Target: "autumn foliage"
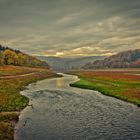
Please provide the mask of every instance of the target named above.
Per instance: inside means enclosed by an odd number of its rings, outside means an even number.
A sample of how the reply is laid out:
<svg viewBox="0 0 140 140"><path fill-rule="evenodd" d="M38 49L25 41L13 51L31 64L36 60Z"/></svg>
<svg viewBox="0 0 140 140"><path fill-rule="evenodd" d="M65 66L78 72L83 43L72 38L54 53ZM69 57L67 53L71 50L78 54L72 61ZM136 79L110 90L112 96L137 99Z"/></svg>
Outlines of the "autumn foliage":
<svg viewBox="0 0 140 140"><path fill-rule="evenodd" d="M48 64L45 62L40 60L35 57L31 56L21 52L22 51L17 50L13 50L13 49L6 47L2 47L4 46L0 45L0 65L8 65L23 66L47 66L48 68Z"/></svg>
<svg viewBox="0 0 140 140"><path fill-rule="evenodd" d="M140 49L136 49L138 50L131 50L119 53L120 54L114 55L109 57L104 59L105 60L98 60L92 63L89 63L87 64L82 68L87 69L91 69L106 68L140 68Z"/></svg>

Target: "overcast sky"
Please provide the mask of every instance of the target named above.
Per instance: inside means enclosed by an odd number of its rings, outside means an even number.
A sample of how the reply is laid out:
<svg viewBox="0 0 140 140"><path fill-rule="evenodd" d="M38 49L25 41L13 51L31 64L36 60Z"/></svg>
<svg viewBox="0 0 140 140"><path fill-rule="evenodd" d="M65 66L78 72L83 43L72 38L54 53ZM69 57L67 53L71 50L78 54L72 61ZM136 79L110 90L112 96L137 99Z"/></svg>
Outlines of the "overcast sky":
<svg viewBox="0 0 140 140"><path fill-rule="evenodd" d="M27 53L30 53L34 55L42 55L46 56L50 55L64 57L94 55L92 56L103 55L111 55L121 51L140 48L140 0L0 0L0 43L7 46L17 49L19 49Z"/></svg>

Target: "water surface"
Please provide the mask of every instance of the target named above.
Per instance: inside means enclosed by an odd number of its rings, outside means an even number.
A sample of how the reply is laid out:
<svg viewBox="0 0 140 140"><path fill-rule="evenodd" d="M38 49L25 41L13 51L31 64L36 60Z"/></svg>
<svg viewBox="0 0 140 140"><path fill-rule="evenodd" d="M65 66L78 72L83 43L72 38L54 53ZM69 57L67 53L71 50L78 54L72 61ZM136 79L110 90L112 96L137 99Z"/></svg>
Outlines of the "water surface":
<svg viewBox="0 0 140 140"><path fill-rule="evenodd" d="M27 90L23 91L22 94L29 97L31 106L26 107L21 113L15 132L15 140L140 140L140 109L134 105L111 97L105 96L96 91L75 88L69 86L70 83L78 80L77 76L65 75L65 73L63 78L48 79L29 85Z"/></svg>

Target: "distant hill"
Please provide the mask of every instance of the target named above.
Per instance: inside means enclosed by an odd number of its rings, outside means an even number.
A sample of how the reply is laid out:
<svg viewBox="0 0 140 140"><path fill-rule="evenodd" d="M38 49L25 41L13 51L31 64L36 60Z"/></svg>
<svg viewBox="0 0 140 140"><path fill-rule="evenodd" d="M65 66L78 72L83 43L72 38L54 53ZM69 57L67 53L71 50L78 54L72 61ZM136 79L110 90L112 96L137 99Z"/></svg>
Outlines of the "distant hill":
<svg viewBox="0 0 140 140"><path fill-rule="evenodd" d="M39 59L47 62L50 66L52 68L57 71L63 71L71 69L79 69L84 65L89 62L92 62L96 60L104 59L106 57L96 56L92 56L80 57L66 58L56 57L52 57L38 56Z"/></svg>
<svg viewBox="0 0 140 140"><path fill-rule="evenodd" d="M47 63L42 61L37 58L26 54L21 52L22 51L12 49L8 47L3 47L5 46L0 45L0 65L8 65L23 66L34 66L32 67L41 66L49 67Z"/></svg>
<svg viewBox="0 0 140 140"><path fill-rule="evenodd" d="M131 50L119 53L116 55L114 55L104 59L105 60L98 60L91 63L88 63L82 68L87 69L92 69L96 68L94 69L101 68L140 68L140 49L136 49L138 50Z"/></svg>

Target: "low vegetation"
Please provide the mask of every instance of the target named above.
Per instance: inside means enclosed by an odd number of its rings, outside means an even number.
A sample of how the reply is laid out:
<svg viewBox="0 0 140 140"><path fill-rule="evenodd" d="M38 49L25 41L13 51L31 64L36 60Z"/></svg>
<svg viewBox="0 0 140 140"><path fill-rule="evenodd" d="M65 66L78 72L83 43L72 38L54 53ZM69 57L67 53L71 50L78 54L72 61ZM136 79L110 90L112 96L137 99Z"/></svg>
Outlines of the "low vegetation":
<svg viewBox="0 0 140 140"><path fill-rule="evenodd" d="M100 92L103 94L111 96L127 101L135 104L139 106L140 106L140 70L97 70L93 71L78 71L70 72L78 76L80 79L78 82L74 83L71 84L71 86L82 88L90 89L99 91Z"/></svg>
<svg viewBox="0 0 140 140"><path fill-rule="evenodd" d="M57 75L49 70L45 68L32 68L26 67L8 66L0 66L0 140L11 140L13 139L14 127L17 120L18 122L18 117L19 113L18 112L22 109L28 104L29 100L27 97L20 95L20 91L24 89L27 84L28 86L28 84L36 81L39 80L51 77L56 77ZM28 76L26 75L29 74Z"/></svg>

